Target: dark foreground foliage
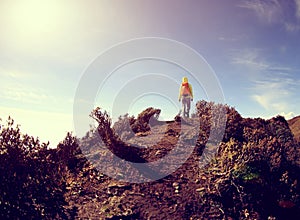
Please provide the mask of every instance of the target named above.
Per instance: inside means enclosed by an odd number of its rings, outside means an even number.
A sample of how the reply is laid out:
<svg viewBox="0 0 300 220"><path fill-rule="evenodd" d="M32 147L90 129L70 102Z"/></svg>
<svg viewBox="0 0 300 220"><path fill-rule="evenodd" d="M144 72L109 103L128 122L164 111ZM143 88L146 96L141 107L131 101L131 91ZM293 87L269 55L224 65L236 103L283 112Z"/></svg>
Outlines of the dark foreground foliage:
<svg viewBox="0 0 300 220"><path fill-rule="evenodd" d="M217 156L213 159L203 172L203 175L208 175L204 185L203 196L214 205L206 207L211 211L217 206L219 210L219 218L248 219L298 219L300 216L300 178L299 174L300 170L300 152L299 145L295 140L286 120L280 116L275 117L269 120L242 118L236 110L232 108L227 107L227 124L223 140L220 145ZM214 103L197 102L198 114L204 110L198 106L210 106Z"/></svg>
<svg viewBox="0 0 300 220"><path fill-rule="evenodd" d="M60 143L57 150L47 150L48 144L40 143L39 140L26 134L21 134L19 126L15 126L13 119L9 118L7 122L7 126L2 127L0 131L0 219L62 219L71 218L75 215L76 210L63 208L66 204L64 194L66 191L64 178L70 159L74 158L74 149L78 147L74 138L69 133L64 141Z"/></svg>
<svg viewBox="0 0 300 220"><path fill-rule="evenodd" d="M108 114L97 107L92 113L92 117L96 119L99 125L96 130L89 133L79 142L70 134L58 145L57 149L48 149L48 144L42 144L36 139L27 135L22 135L18 126L14 126L12 118L8 120L8 126L1 127L0 142L0 185L0 219L7 219L165 219L300 219L300 148L285 119L280 116L268 120L243 118L234 108L209 102L201 101L196 104L196 112L191 119L184 119L177 116L174 121L164 122L158 121L159 109L149 108L144 111L136 118L125 115L113 126ZM117 169L124 165L110 156L111 151L124 160L142 163L158 160L173 149L175 145L183 152L186 148L193 148L192 154L176 171L159 180L137 184L115 180L102 173L116 173L122 180L122 172ZM225 113L226 127L224 133L219 129L223 136L219 143L209 139L212 128L221 128L223 118L217 116ZM170 166L160 168L162 172L176 164L179 154L174 154L169 158ZM197 119L200 123L197 130L191 126ZM196 134L197 141L194 143L190 142ZM127 175L140 175L137 171Z"/></svg>

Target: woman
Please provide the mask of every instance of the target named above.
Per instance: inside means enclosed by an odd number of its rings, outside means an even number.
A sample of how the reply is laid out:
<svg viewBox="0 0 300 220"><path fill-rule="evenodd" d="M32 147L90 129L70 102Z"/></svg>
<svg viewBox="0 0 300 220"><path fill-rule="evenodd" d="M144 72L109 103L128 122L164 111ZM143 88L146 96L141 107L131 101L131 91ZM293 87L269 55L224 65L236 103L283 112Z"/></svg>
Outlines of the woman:
<svg viewBox="0 0 300 220"><path fill-rule="evenodd" d="M183 117L189 117L190 105L191 101L193 101L193 92L192 87L190 83L188 83L188 78L183 76L182 81L179 91L179 103L182 99Z"/></svg>

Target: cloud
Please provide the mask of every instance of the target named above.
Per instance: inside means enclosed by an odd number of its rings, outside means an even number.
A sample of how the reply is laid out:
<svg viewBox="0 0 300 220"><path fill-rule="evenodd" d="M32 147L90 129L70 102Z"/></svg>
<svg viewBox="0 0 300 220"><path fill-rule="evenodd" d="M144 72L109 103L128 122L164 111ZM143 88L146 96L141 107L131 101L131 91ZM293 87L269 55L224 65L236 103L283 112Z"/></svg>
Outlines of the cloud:
<svg viewBox="0 0 300 220"><path fill-rule="evenodd" d="M2 102L2 106L19 107L29 108L33 110L52 110L56 112L66 112L67 108L67 105L72 104L72 103L68 101L64 95L57 95L51 91L41 87L35 87L25 83L21 83L22 80L14 82L5 82L5 84L0 84L0 98Z"/></svg>
<svg viewBox="0 0 300 220"><path fill-rule="evenodd" d="M35 75L31 73L22 71L18 71L17 69L11 69L9 70L2 67L0 67L0 75L3 81L4 77L6 79L17 80L26 78L28 78L26 79L35 77Z"/></svg>
<svg viewBox="0 0 300 220"><path fill-rule="evenodd" d="M256 101L264 108L267 110L269 109L269 107L270 97L269 97L266 95L253 95L252 98Z"/></svg>
<svg viewBox="0 0 300 220"><path fill-rule="evenodd" d="M284 98L283 100L283 96L278 97L278 93L276 92L272 93L269 91L265 91L267 92L260 92L260 94L252 95L252 99L260 104L265 110L270 111L280 112L285 111L288 109L288 104Z"/></svg>
<svg viewBox="0 0 300 220"><path fill-rule="evenodd" d="M244 8L254 11L254 12L259 19L263 22L268 23L270 24L279 22L283 14L283 11L281 6L278 0L246 0L241 2L238 6Z"/></svg>
<svg viewBox="0 0 300 220"><path fill-rule="evenodd" d="M280 25L288 32L296 32L300 31L300 23L299 25L300 17L300 0L294 0L294 6L291 10L291 6L288 3L288 1L268 0L244 0L238 4L238 7L244 8L253 11L256 16L259 20L262 23L270 25ZM292 9L292 14L291 12Z"/></svg>
<svg viewBox="0 0 300 220"><path fill-rule="evenodd" d="M297 88L300 84L300 82L296 81L291 78L275 77L269 79L253 81L254 86L250 89L255 93L250 97L259 104L266 110L270 112L274 112L275 114L279 114L284 115L288 117L292 117L291 108L292 108L291 104L293 101L294 91L293 93L293 88ZM289 112L287 114L284 112Z"/></svg>
<svg viewBox="0 0 300 220"><path fill-rule="evenodd" d="M295 0L296 8L296 15L299 20L300 18L300 0Z"/></svg>
<svg viewBox="0 0 300 220"><path fill-rule="evenodd" d="M232 55L231 56L232 58L231 63L233 64L242 65L252 69L258 70L262 70L266 69L270 67L269 64L264 61L260 56L261 50L259 49L246 49L244 50L238 50L232 51Z"/></svg>
<svg viewBox="0 0 300 220"><path fill-rule="evenodd" d="M290 20L284 19L282 19L282 24L283 24L286 31L291 33L300 31L300 0L294 0L294 6L296 7L293 7L294 13L292 13L292 15L293 19L288 19ZM285 17L290 17L291 12L289 10L289 16L287 16Z"/></svg>
<svg viewBox="0 0 300 220"><path fill-rule="evenodd" d="M289 112L296 111L297 107L295 103L297 103L297 91L300 86L300 80L294 77L300 70L291 67L272 62L265 58L265 51L257 48L247 48L249 49L237 50L232 51L231 63L242 67L243 75L246 79L252 83L249 88L250 94L250 98L260 105L269 115L271 114L275 115L280 113L284 113L287 115Z"/></svg>
<svg viewBox="0 0 300 220"><path fill-rule="evenodd" d="M291 32L296 32L300 30L300 25L298 24L287 22L286 23L285 21L284 26L286 30L286 31Z"/></svg>
<svg viewBox="0 0 300 220"><path fill-rule="evenodd" d="M286 117L284 118L288 120L295 117L295 113L294 112L290 112L286 113L285 112L281 112L280 115Z"/></svg>
<svg viewBox="0 0 300 220"><path fill-rule="evenodd" d="M249 49L237 50L232 50L231 55L231 62L232 64L241 66L245 68L246 68L254 73L257 73L254 75L264 74L268 72L276 72L276 74L283 75L285 76L291 72L295 72L294 71L291 67L285 66L270 62L263 57L265 57L264 52L264 50L257 48L247 48Z"/></svg>
<svg viewBox="0 0 300 220"><path fill-rule="evenodd" d="M255 75L263 73L272 72L277 72L277 74L286 75L286 74L294 71L293 69L287 66L277 65L279 64L268 62L265 58L263 49L253 48L252 49L248 48L249 49L237 50L232 50L231 55L231 62L232 64L241 66L245 68L246 68L254 73L256 73Z"/></svg>
<svg viewBox="0 0 300 220"><path fill-rule="evenodd" d="M46 94L43 90L30 87L26 87L17 83L13 85L9 84L1 88L0 97L7 100L12 101L16 101L22 103L35 104L39 104L45 102L52 102L56 99L54 97Z"/></svg>
<svg viewBox="0 0 300 220"><path fill-rule="evenodd" d="M56 87L54 90L54 85L58 84L60 79L53 74L51 74L46 71L42 73L40 71L24 69L17 66L10 68L0 67L0 75L1 79L0 90L0 98L8 103L17 102L20 104L49 104L53 105L54 103L58 104L59 100L62 101L65 94L59 94Z"/></svg>
<svg viewBox="0 0 300 220"><path fill-rule="evenodd" d="M229 38L231 37L225 37L222 36L218 37L219 42L220 41L229 42L234 42L238 41L238 38L234 37Z"/></svg>

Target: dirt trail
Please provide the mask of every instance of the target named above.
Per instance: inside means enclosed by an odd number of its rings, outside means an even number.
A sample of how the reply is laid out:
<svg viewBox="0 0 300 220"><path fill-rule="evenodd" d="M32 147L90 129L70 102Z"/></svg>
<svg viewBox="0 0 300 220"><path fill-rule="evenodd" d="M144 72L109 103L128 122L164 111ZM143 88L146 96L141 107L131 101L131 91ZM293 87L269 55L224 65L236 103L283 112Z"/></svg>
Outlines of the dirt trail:
<svg viewBox="0 0 300 220"><path fill-rule="evenodd" d="M164 122L158 120L159 109L148 108L135 118L126 115L113 125L107 113L98 108L93 111L92 115L98 123L97 129L86 134L84 138L78 140L69 133L56 149L47 149L47 144L39 144L38 139L21 134L18 126L13 127L13 120L9 120L7 127L1 130L1 160L0 216L4 219L21 219L25 218L44 219L250 219L300 219L300 145L296 140L297 118L289 122L294 126L293 135L288 123L283 117L279 116L266 120L259 118L244 118L233 108L211 102L199 101L196 106L196 112L192 119L183 119L176 115L174 121ZM222 114L226 114L226 121L221 118ZM226 127L222 127L222 121L226 123ZM217 141L220 134L222 140Z"/></svg>
<svg viewBox="0 0 300 220"><path fill-rule="evenodd" d="M103 176L100 182L88 183L87 181L82 188L86 191L83 195L77 194L73 195L72 202L76 201L80 204L79 209L79 216L82 218L108 218L117 219L121 218L130 219L144 219L155 218L164 219L169 218L180 219L188 215L189 211L185 200L188 198L190 203L196 203L202 198L195 193L199 187L199 181L198 177L199 173L198 158L196 151L191 151L193 152L189 159L174 173L162 179L150 183L134 184L119 182ZM126 141L130 145L139 146L143 153L141 154L148 161L154 161L161 158L170 151L178 144L180 135L187 135L194 126L188 125L183 125L182 129L179 123L174 122L163 125L158 125L151 127L151 133L145 136L135 136ZM104 160L99 157L99 164L110 162ZM180 156L180 152L170 159L177 162L176 156ZM104 153L99 150L92 153L94 155ZM159 170L166 173L170 167ZM195 147L190 144L185 144L184 147ZM143 213L136 213L136 210L144 210ZM78 183L81 180L77 179ZM103 142L99 140L99 143Z"/></svg>
<svg viewBox="0 0 300 220"><path fill-rule="evenodd" d="M148 128L139 133L137 129L135 134L122 139L115 135L104 115L97 115L101 118L98 130L100 137L97 132L82 141L83 151L94 165L88 165L78 174L70 175L70 190L66 196L71 206L78 206L78 217L94 219L265 219L269 218L284 219L297 219L300 215L300 188L299 167L300 163L299 146L294 140L286 121L281 117L273 118L269 120L257 119L244 119L232 108L227 107L227 124L223 140L218 147L218 152L212 143L207 143L209 111L211 103L199 103L199 114L201 128L195 129L197 123L191 119L166 123L161 123L149 127L143 125L142 128ZM115 180L103 174L101 170L105 167L105 173L114 174L121 179L124 173L133 180L141 176L157 172L166 173L176 166L176 161L191 147L192 153L184 163L164 178L152 182L138 183L130 183ZM123 163L122 160L116 160L110 151L119 153L129 161L139 157L149 169L145 173L141 173L139 169ZM157 167L147 164L162 158L168 154L168 167ZM206 166L202 166L206 158L209 162ZM203 154L205 148L208 155ZM177 153L172 154L175 148ZM210 157L210 152L215 157Z"/></svg>

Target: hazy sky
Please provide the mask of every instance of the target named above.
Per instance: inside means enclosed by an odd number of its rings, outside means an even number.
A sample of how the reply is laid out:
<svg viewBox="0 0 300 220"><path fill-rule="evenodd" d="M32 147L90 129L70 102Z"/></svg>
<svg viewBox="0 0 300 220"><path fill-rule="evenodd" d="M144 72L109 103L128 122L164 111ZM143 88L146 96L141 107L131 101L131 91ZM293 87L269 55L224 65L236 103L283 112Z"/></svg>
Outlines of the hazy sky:
<svg viewBox="0 0 300 220"><path fill-rule="evenodd" d="M66 132L73 130L73 101L77 86L83 73L90 63L101 53L114 45L134 38L151 37L167 38L181 42L196 50L211 66L219 80L227 103L235 108L245 117L261 117L268 118L281 113L288 118L300 114L299 106L300 100L300 61L300 0L150 0L83 0L79 1L51 0L47 1L37 0L0 0L0 74L1 78L0 89L0 116L3 125L9 114L14 118L24 132L37 136L43 141L51 140L51 145L55 145L65 136ZM137 62L132 73L129 65L122 70L131 74L123 75L122 81L127 82L143 73L147 73L147 65L139 65ZM136 97L135 109L151 106L150 102L156 97ZM155 104L166 112L166 117L177 110L170 101L165 107L163 98ZM198 100L206 98L201 88L196 88L194 99ZM105 86L113 91L120 89L121 83L111 82ZM174 69L173 79L179 83L181 79L180 70ZM105 107L113 101L108 97L101 105ZM166 74L170 74L173 68L166 65L162 69L166 68ZM179 88L175 88L174 93L176 97ZM165 86L158 83L158 87Z"/></svg>

